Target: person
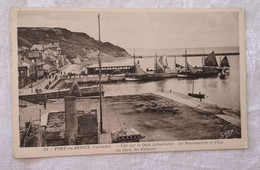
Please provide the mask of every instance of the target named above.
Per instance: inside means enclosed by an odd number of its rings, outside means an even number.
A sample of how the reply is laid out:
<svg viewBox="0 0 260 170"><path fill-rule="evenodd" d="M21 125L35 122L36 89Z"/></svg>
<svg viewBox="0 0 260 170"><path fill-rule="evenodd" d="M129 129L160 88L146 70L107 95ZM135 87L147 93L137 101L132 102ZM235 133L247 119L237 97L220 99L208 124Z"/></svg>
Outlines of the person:
<svg viewBox="0 0 260 170"><path fill-rule="evenodd" d="M47 108L46 104L46 100L44 100L44 108L46 109Z"/></svg>

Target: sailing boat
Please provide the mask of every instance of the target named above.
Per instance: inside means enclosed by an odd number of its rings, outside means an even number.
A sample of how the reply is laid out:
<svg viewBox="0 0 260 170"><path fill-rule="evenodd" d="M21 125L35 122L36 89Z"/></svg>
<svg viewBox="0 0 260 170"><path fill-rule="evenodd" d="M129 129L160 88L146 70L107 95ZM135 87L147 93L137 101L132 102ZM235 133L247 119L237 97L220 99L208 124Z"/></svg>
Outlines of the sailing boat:
<svg viewBox="0 0 260 170"><path fill-rule="evenodd" d="M227 68L224 66L222 69L220 76L220 79L225 79L227 75L226 70Z"/></svg>
<svg viewBox="0 0 260 170"><path fill-rule="evenodd" d="M154 67L155 73L164 73L165 72L165 68L168 66L164 65L163 61L163 57L161 55L158 60L157 54L156 53L155 63L155 67L154 65L155 69Z"/></svg>
<svg viewBox="0 0 260 170"><path fill-rule="evenodd" d="M182 66L178 64L176 64L176 66L180 66L181 70L179 70L179 74L178 72L177 77L182 78L188 78L192 76L190 75L192 75L190 71L189 66L187 59L187 51L185 48L185 57L184 55L185 59L185 67ZM185 68L185 70L182 69Z"/></svg>
<svg viewBox="0 0 260 170"><path fill-rule="evenodd" d="M199 99L205 98L205 94L202 94L200 91L197 95L197 93L194 93L194 82L193 80L192 93L188 93L188 97L189 96L196 98L200 98Z"/></svg>
<svg viewBox="0 0 260 170"><path fill-rule="evenodd" d="M205 59L203 55L202 58L202 69L195 68L193 67L188 63L187 62L187 66L193 78L206 77L216 75L218 74L219 70L218 64L216 59L214 51L212 51Z"/></svg>
<svg viewBox="0 0 260 170"><path fill-rule="evenodd" d="M135 62L135 53L134 56L134 73L131 75L126 75L125 80L128 81L136 81L141 80L142 77L146 75L146 73L140 66L140 65Z"/></svg>
<svg viewBox="0 0 260 170"><path fill-rule="evenodd" d="M205 76L209 75L218 74L219 70L218 72L218 65L214 51L213 51L204 59L204 63L203 68L204 74Z"/></svg>
<svg viewBox="0 0 260 170"><path fill-rule="evenodd" d="M228 72L230 71L230 66L227 56L226 56L221 60L220 64L220 68L223 68L221 69L225 68L225 70L223 71Z"/></svg>

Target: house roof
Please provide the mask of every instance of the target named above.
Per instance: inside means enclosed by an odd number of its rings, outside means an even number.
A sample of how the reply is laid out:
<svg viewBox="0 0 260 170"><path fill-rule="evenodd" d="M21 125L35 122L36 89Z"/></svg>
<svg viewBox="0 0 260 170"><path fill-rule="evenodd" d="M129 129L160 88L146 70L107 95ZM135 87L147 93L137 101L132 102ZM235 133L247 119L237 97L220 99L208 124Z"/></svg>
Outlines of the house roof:
<svg viewBox="0 0 260 170"><path fill-rule="evenodd" d="M36 64L39 65L44 65L45 63L45 61L39 58L39 59L36 60Z"/></svg>
<svg viewBox="0 0 260 170"><path fill-rule="evenodd" d="M43 50L43 48L44 50L43 45L39 44L36 44L32 45L33 46L29 49L32 50Z"/></svg>
<svg viewBox="0 0 260 170"><path fill-rule="evenodd" d="M43 69L46 70L48 70L52 68L53 67L49 64L47 63L43 65Z"/></svg>
<svg viewBox="0 0 260 170"><path fill-rule="evenodd" d="M60 46L59 43L48 43L50 44L45 44L44 47L44 49L52 49L52 50L56 49L60 50Z"/></svg>
<svg viewBox="0 0 260 170"><path fill-rule="evenodd" d="M21 55L19 55L18 58L18 67L28 67L28 68L33 65L34 65L34 63L30 61L30 60L25 57Z"/></svg>
<svg viewBox="0 0 260 170"><path fill-rule="evenodd" d="M54 55L50 54L48 57L48 60L51 60L56 61L57 59Z"/></svg>

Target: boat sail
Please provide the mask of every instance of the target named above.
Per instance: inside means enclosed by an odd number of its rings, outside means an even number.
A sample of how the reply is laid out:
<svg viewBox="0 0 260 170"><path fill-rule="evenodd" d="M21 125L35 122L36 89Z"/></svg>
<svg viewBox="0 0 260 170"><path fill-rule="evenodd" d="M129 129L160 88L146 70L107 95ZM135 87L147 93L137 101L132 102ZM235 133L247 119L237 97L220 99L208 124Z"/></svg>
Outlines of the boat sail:
<svg viewBox="0 0 260 170"><path fill-rule="evenodd" d="M201 75L205 77L206 76L215 75L219 73L219 68L214 51L212 51L204 60L203 58L204 62L203 67L203 72L202 70Z"/></svg>
<svg viewBox="0 0 260 170"><path fill-rule="evenodd" d="M181 69L185 67L181 65L176 63L175 66L177 68L181 68Z"/></svg>
<svg viewBox="0 0 260 170"><path fill-rule="evenodd" d="M211 66L218 67L218 65L215 55L214 51L212 51L206 58L204 62L204 66Z"/></svg>
<svg viewBox="0 0 260 170"><path fill-rule="evenodd" d="M198 73L198 70L193 67L188 63L187 64L188 68L192 74L194 74Z"/></svg>
<svg viewBox="0 0 260 170"><path fill-rule="evenodd" d="M159 57L158 62L161 67L165 69L169 69L167 58L166 54L164 54L164 55Z"/></svg>
<svg viewBox="0 0 260 170"><path fill-rule="evenodd" d="M159 57L159 60L156 53L155 63L155 67L154 65L155 69L155 72L158 73L164 73L166 68L169 68L168 63L166 57L166 55L162 56Z"/></svg>
<svg viewBox="0 0 260 170"><path fill-rule="evenodd" d="M147 74L140 66L140 65L135 63L134 66L135 66L135 70L133 75L126 75L125 80L128 81L137 81L141 79L141 78Z"/></svg>
<svg viewBox="0 0 260 170"><path fill-rule="evenodd" d="M220 65L220 67L230 67L229 62L227 56L226 56L221 60Z"/></svg>

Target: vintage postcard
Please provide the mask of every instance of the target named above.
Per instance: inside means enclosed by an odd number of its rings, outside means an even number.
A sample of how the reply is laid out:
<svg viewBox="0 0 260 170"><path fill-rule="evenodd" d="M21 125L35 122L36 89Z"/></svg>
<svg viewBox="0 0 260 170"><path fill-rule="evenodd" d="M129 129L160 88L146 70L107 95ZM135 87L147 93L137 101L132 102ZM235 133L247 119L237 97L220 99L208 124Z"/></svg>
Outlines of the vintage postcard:
<svg viewBox="0 0 260 170"><path fill-rule="evenodd" d="M79 155L177 151L192 150L237 149L247 148L246 70L244 20L244 13L243 9L234 8L230 9L100 9L68 8L31 8L23 7L11 9L12 78L13 150L15 158Z"/></svg>

